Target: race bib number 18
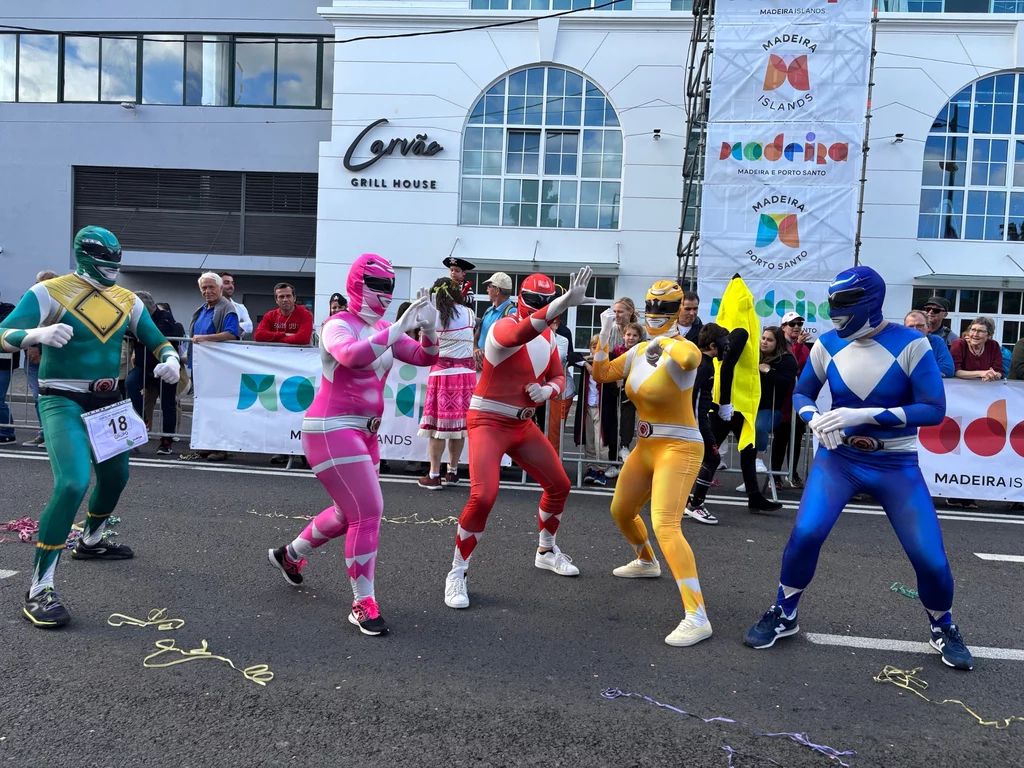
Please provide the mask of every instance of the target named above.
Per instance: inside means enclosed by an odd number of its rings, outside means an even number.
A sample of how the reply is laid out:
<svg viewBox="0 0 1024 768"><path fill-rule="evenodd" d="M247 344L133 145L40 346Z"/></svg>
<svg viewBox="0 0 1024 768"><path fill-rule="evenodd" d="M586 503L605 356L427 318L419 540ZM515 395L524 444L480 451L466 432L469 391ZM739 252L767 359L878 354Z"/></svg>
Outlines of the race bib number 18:
<svg viewBox="0 0 1024 768"><path fill-rule="evenodd" d="M100 463L148 442L148 434L145 424L135 411L130 400L126 400L82 415L88 434L89 439L96 461Z"/></svg>

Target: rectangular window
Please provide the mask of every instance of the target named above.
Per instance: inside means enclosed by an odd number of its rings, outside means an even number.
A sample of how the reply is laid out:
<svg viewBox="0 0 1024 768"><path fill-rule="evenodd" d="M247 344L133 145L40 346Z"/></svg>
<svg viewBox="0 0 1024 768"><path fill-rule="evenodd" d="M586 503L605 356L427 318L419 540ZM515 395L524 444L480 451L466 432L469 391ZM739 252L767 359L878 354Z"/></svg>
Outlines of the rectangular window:
<svg viewBox="0 0 1024 768"><path fill-rule="evenodd" d="M274 38L238 38L235 47L234 86L234 105L239 106L273 106L275 89L275 52L276 42Z"/></svg>
<svg viewBox="0 0 1024 768"><path fill-rule="evenodd" d="M276 84L276 106L315 107L317 103L318 93L317 41L312 39L300 40L282 40L277 45Z"/></svg>
<svg viewBox="0 0 1024 768"><path fill-rule="evenodd" d="M129 37L105 37L100 40L101 48L100 100L106 102L134 102L137 97L137 74L139 41L135 36Z"/></svg>
<svg viewBox="0 0 1024 768"><path fill-rule="evenodd" d="M322 44L322 53L323 65L322 69L321 108L326 109L332 109L333 105L334 85L335 55L335 49L334 38L326 38Z"/></svg>
<svg viewBox="0 0 1024 768"><path fill-rule="evenodd" d="M226 35L188 35L186 39L185 54L185 104L192 106L229 106L231 65L231 37Z"/></svg>
<svg viewBox="0 0 1024 768"><path fill-rule="evenodd" d="M58 57L59 35L50 35L22 34L19 39L18 84L18 102L54 103L58 101Z"/></svg>
<svg viewBox="0 0 1024 768"><path fill-rule="evenodd" d="M14 34L0 34L0 102L16 102L17 49L18 45L18 36Z"/></svg>
<svg viewBox="0 0 1024 768"><path fill-rule="evenodd" d="M506 152L506 173L518 175L537 175L539 169L540 131L527 131L509 130L508 135L508 146Z"/></svg>
<svg viewBox="0 0 1024 768"><path fill-rule="evenodd" d="M184 66L184 38L179 35L145 35L143 43L142 72L142 104L183 105L185 71Z"/></svg>
<svg viewBox="0 0 1024 768"><path fill-rule="evenodd" d="M99 98L100 50L100 40L96 37L65 36L64 41L64 65L63 100L67 102L96 102Z"/></svg>
<svg viewBox="0 0 1024 768"><path fill-rule="evenodd" d="M478 179L464 178L462 184L462 198L460 222L463 224L476 225L497 226L499 221L501 184L501 179Z"/></svg>
<svg viewBox="0 0 1024 768"><path fill-rule="evenodd" d="M569 132L549 131L546 136L545 145L545 175L552 176L575 176L578 172L579 132Z"/></svg>
<svg viewBox="0 0 1024 768"><path fill-rule="evenodd" d="M577 181L543 181L540 227L566 228L574 228L576 221Z"/></svg>
<svg viewBox="0 0 1024 768"><path fill-rule="evenodd" d="M504 183L504 207L502 221L503 226L537 227L538 216L539 181L527 179L507 179Z"/></svg>
<svg viewBox="0 0 1024 768"><path fill-rule="evenodd" d="M693 11L693 0L671 0L670 5L670 10L675 11Z"/></svg>
<svg viewBox="0 0 1024 768"><path fill-rule="evenodd" d="M619 225L620 187L620 182L605 182L583 181L581 185L579 228L602 229L617 229Z"/></svg>

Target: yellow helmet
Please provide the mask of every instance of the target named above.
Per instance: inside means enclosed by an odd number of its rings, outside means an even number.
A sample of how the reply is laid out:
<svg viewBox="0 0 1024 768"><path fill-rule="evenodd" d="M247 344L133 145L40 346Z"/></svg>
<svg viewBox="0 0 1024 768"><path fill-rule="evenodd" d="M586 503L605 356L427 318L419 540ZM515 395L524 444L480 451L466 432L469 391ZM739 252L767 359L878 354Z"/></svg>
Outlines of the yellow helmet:
<svg viewBox="0 0 1024 768"><path fill-rule="evenodd" d="M645 324L648 334L652 337L662 335L672 330L674 324L680 310L683 298L683 291L677 282L667 280L662 280L653 284L647 293L645 304Z"/></svg>

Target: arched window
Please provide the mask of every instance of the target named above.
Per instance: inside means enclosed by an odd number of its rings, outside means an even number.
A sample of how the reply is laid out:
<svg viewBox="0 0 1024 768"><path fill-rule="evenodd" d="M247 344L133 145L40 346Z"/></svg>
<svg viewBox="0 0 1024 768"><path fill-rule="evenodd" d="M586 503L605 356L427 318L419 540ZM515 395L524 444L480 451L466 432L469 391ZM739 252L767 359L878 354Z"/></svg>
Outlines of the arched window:
<svg viewBox="0 0 1024 768"><path fill-rule="evenodd" d="M990 241L1024 241L1024 74L1007 73L986 77L964 88L946 104L935 119L925 145L918 238L956 239Z"/></svg>
<svg viewBox="0 0 1024 768"><path fill-rule="evenodd" d="M578 74L557 67L535 67L513 73L492 86L474 105L464 134L460 223L465 225L607 229L619 228L623 140L617 116L604 94L592 81Z"/></svg>

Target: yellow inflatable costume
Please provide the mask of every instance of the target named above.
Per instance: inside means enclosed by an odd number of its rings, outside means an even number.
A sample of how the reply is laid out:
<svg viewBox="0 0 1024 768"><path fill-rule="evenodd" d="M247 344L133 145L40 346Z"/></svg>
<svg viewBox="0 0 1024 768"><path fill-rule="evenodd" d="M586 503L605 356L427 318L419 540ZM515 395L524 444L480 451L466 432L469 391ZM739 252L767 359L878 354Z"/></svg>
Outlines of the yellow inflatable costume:
<svg viewBox="0 0 1024 768"><path fill-rule="evenodd" d="M625 380L625 393L636 406L638 443L625 462L618 479L611 506L612 517L637 554L637 560L614 570L614 575L627 578L660 577L660 568L639 512L650 499L654 531L680 591L686 616L664 642L674 646L691 646L711 636L712 629L707 617L692 550L680 531L688 495L703 459L703 442L693 410L693 382L702 355L694 344L676 335L676 320L682 301L682 288L672 281L658 281L647 293L645 322L651 341L635 346L614 360L609 360L609 341L614 315L611 309L602 314L600 349L594 357L593 378L601 383Z"/></svg>

